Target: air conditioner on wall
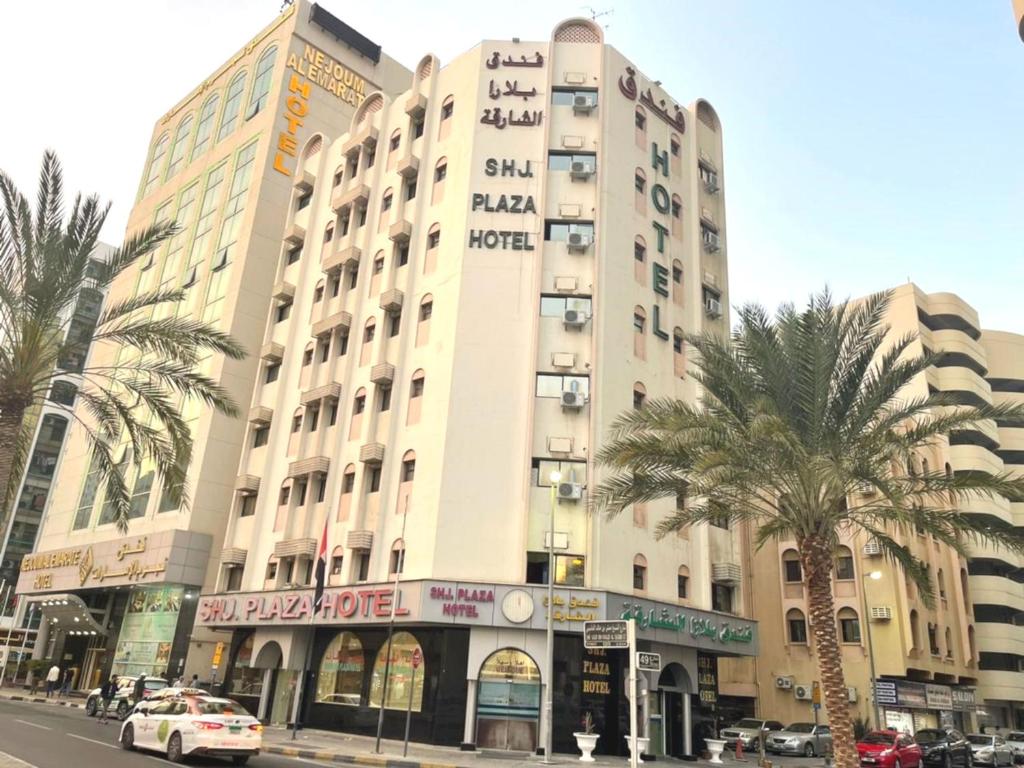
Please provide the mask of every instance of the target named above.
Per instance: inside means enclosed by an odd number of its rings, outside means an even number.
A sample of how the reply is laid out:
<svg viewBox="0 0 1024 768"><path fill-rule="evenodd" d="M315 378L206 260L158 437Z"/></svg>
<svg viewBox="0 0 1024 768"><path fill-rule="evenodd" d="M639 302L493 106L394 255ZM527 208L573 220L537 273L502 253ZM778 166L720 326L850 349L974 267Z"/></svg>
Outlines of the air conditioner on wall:
<svg viewBox="0 0 1024 768"><path fill-rule="evenodd" d="M777 688L781 689L788 690L793 688L793 682L790 677L782 676L777 676L775 679L775 684Z"/></svg>
<svg viewBox="0 0 1024 768"><path fill-rule="evenodd" d="M870 611L870 619L877 621L887 621L892 619L892 608L889 606L871 606Z"/></svg>
<svg viewBox="0 0 1024 768"><path fill-rule="evenodd" d="M857 692L857 688L852 686L847 686L847 693L848 701L852 703L857 702L858 698Z"/></svg>
<svg viewBox="0 0 1024 768"><path fill-rule="evenodd" d="M588 318L586 312L576 309L565 309L563 316L563 322L566 327L573 327L580 328L586 324Z"/></svg>
<svg viewBox="0 0 1024 768"><path fill-rule="evenodd" d="M571 178L585 180L589 178L595 171L593 164L585 160L576 160L571 162L570 169L570 174Z"/></svg>
<svg viewBox="0 0 1024 768"><path fill-rule="evenodd" d="M586 398L583 392L575 391L571 391L567 390L562 392L561 397L561 405L563 409L573 409L577 410L583 408L586 402Z"/></svg>
<svg viewBox="0 0 1024 768"><path fill-rule="evenodd" d="M593 110L596 105L596 94L589 93L581 94L574 94L573 103L573 110L575 114L588 114Z"/></svg>
<svg viewBox="0 0 1024 768"><path fill-rule="evenodd" d="M714 253L720 250L720 237L717 233L706 228L702 233L702 239L705 250L710 253Z"/></svg>
<svg viewBox="0 0 1024 768"><path fill-rule="evenodd" d="M577 232L572 232L568 234L567 245L569 251L585 252L591 246L593 237L590 235Z"/></svg>
<svg viewBox="0 0 1024 768"><path fill-rule="evenodd" d="M576 501L582 498L583 487L581 483L565 482L560 482L557 487L557 497L562 500L571 500Z"/></svg>
<svg viewBox="0 0 1024 768"><path fill-rule="evenodd" d="M812 690L812 686L808 684L798 684L793 686L794 695L797 700L812 700L813 695Z"/></svg>
<svg viewBox="0 0 1024 768"><path fill-rule="evenodd" d="M882 549L880 543L875 539L870 539L863 547L863 553L868 556L878 556L882 554Z"/></svg>
<svg viewBox="0 0 1024 768"><path fill-rule="evenodd" d="M705 311L707 315L713 318L717 318L721 316L721 303L719 299L712 297L706 297L704 303Z"/></svg>
<svg viewBox="0 0 1024 768"><path fill-rule="evenodd" d="M717 174L712 172L706 172L704 179L704 188L708 193L713 194L719 191L719 187Z"/></svg>

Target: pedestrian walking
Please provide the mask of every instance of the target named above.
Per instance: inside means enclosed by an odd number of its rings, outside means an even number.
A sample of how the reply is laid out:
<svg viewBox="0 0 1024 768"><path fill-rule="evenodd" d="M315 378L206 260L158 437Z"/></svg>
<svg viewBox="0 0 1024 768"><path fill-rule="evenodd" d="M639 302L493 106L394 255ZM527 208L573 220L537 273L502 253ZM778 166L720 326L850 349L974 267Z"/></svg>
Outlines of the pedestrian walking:
<svg viewBox="0 0 1024 768"><path fill-rule="evenodd" d="M145 692L145 684L146 676L143 672L136 680L133 689L133 698L132 705L137 704L143 700Z"/></svg>
<svg viewBox="0 0 1024 768"><path fill-rule="evenodd" d="M199 678L198 674L193 674L189 685L193 688L199 688Z"/></svg>
<svg viewBox="0 0 1024 768"><path fill-rule="evenodd" d="M54 663L48 671L46 678L46 698L50 698L57 685L60 675L60 668Z"/></svg>
<svg viewBox="0 0 1024 768"><path fill-rule="evenodd" d="M60 691L58 698L63 698L69 696L73 675L73 670L68 667L65 671Z"/></svg>
<svg viewBox="0 0 1024 768"><path fill-rule="evenodd" d="M108 723L108 710L117 690L117 681L116 677L112 675L103 685L100 692L101 706L100 714L98 722L105 724Z"/></svg>

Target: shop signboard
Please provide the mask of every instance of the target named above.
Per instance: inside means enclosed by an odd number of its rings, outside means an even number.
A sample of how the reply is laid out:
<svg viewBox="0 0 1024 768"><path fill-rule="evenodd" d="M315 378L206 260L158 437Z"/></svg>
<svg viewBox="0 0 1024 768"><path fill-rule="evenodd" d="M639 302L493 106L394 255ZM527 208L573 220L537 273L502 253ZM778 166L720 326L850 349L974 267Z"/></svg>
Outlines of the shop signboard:
<svg viewBox="0 0 1024 768"><path fill-rule="evenodd" d="M718 682L717 655L698 652L697 656L698 678L698 694L701 707L707 709L715 709L718 701Z"/></svg>
<svg viewBox="0 0 1024 768"><path fill-rule="evenodd" d="M691 609L677 605L673 605L621 595L608 594L608 618L631 619L636 621L638 638L675 645L691 646L720 653L734 653L738 655L757 655L756 623L736 616Z"/></svg>
<svg viewBox="0 0 1024 768"><path fill-rule="evenodd" d="M903 707L925 709L929 708L927 698L925 684L906 681L897 681L897 686L898 704Z"/></svg>
<svg viewBox="0 0 1024 768"><path fill-rule="evenodd" d="M875 680L875 694L877 703L885 705L897 705L897 700L896 681Z"/></svg>
<svg viewBox="0 0 1024 768"><path fill-rule="evenodd" d="M949 711L953 708L951 687L947 686L934 684L926 684L925 688L927 708L932 709Z"/></svg>
<svg viewBox="0 0 1024 768"><path fill-rule="evenodd" d="M975 691L972 689L954 687L951 691L952 710L962 712L972 712L976 710Z"/></svg>
<svg viewBox="0 0 1024 768"><path fill-rule="evenodd" d="M128 604L118 637L112 669L113 674L124 675L137 675L141 673L151 676L160 676L167 672L170 662L170 656L183 596L183 587L144 587L134 589L129 593Z"/></svg>

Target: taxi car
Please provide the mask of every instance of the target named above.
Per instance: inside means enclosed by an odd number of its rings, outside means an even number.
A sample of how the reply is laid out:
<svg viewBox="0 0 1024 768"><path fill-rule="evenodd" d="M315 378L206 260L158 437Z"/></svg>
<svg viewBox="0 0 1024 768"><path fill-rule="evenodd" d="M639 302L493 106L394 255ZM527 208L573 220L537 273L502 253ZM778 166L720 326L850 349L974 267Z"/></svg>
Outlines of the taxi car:
<svg viewBox="0 0 1024 768"><path fill-rule="evenodd" d="M186 693L153 702L142 702L122 725L119 737L120 746L126 750L140 749L164 752L169 762L180 763L186 756L205 756L230 757L236 765L244 765L251 756L259 754L262 744L262 724L238 703L229 699L192 693Z"/></svg>

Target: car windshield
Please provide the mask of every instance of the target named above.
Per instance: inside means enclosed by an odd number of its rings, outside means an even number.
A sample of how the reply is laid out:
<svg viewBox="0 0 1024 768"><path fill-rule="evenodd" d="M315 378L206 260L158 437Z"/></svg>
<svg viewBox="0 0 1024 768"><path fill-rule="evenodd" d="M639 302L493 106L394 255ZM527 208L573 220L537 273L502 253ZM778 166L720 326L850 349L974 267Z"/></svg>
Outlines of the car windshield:
<svg viewBox="0 0 1024 768"><path fill-rule="evenodd" d="M988 746L991 745L993 740L991 736L982 735L968 735L968 740L971 744Z"/></svg>
<svg viewBox="0 0 1024 768"><path fill-rule="evenodd" d="M760 729L762 726L762 721L751 719L743 719L735 724L733 728L750 729Z"/></svg>
<svg viewBox="0 0 1024 768"><path fill-rule="evenodd" d="M870 732L861 741L861 743L869 744L890 745L894 742L895 734L880 732Z"/></svg>
<svg viewBox="0 0 1024 768"><path fill-rule="evenodd" d="M1009 741L1024 741L1024 733L1020 732L1011 732L1007 734L1006 739Z"/></svg>
<svg viewBox="0 0 1024 768"><path fill-rule="evenodd" d="M812 733L814 728L814 723L794 723L784 728L784 731L798 733Z"/></svg>
<svg viewBox="0 0 1024 768"><path fill-rule="evenodd" d="M215 700L200 700L196 702L196 708L200 714L207 715L223 715L250 716L250 713L241 705L235 701L214 699Z"/></svg>
<svg viewBox="0 0 1024 768"><path fill-rule="evenodd" d="M166 682L161 680L152 680L148 679L144 681L144 687L146 690L153 691L159 690L167 687Z"/></svg>
<svg viewBox="0 0 1024 768"><path fill-rule="evenodd" d="M916 732L915 737L916 741L920 744L934 743L945 739L945 733L935 729L921 729Z"/></svg>

